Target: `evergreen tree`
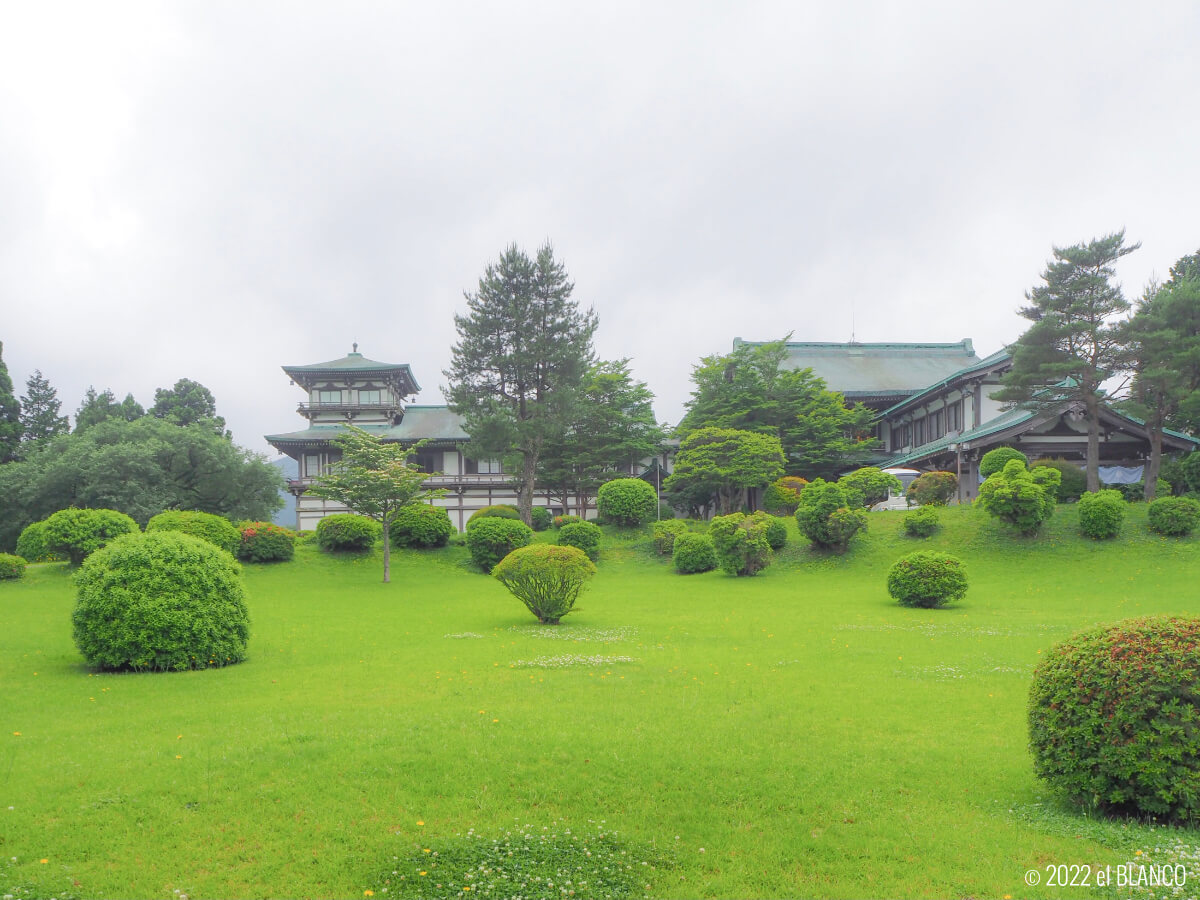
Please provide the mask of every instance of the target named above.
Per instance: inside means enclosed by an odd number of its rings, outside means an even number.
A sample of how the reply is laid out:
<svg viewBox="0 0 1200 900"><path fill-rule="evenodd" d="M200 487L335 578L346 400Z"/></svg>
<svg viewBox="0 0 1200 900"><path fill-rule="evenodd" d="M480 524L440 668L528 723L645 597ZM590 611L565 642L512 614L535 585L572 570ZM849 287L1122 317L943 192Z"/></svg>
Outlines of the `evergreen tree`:
<svg viewBox="0 0 1200 900"><path fill-rule="evenodd" d="M1119 285L1113 282L1113 263L1140 247L1140 243L1126 247L1124 230L1086 243L1052 250L1054 257L1042 275L1043 282L1025 294L1031 304L1018 312L1034 324L1013 344L1013 366L1003 380L1004 387L992 397L1013 404L1048 410L1060 410L1065 402L1081 403L1088 429L1086 463L1088 491L1099 490L1099 410L1107 395L1102 384L1123 366L1125 357L1124 330L1118 318L1131 308Z"/></svg>
<svg viewBox="0 0 1200 900"><path fill-rule="evenodd" d="M708 505L704 497L715 498L720 515L727 515L740 510L747 505L749 489L764 487L784 473L784 456L779 439L773 435L726 428L702 428L688 434L681 443L673 474L667 479L664 486L673 496L690 506Z"/></svg>
<svg viewBox="0 0 1200 900"><path fill-rule="evenodd" d="M21 413L22 443L27 444L36 444L55 436L69 431L69 422L67 417L60 414L61 404L57 397L56 391L42 374L40 370L35 370L27 381L26 394L21 397Z"/></svg>
<svg viewBox="0 0 1200 900"><path fill-rule="evenodd" d="M203 385L186 378L177 381L172 389L160 388L155 391L155 402L149 413L154 417L163 419L177 425L184 426L196 423L209 423L216 433L229 436L225 429L225 420L216 413L215 400L211 391Z"/></svg>
<svg viewBox="0 0 1200 900"><path fill-rule="evenodd" d="M0 341L0 465L16 458L18 454L22 431L20 405L13 391L13 384L6 365L2 359L3 343Z"/></svg>
<svg viewBox="0 0 1200 900"><path fill-rule="evenodd" d="M838 471L861 465L876 443L870 433L873 412L860 404L848 408L841 393L828 390L824 382L809 369L796 370L785 367L787 338L764 344L740 344L730 353L706 357L693 369L692 380L695 386L677 431L683 436L699 428L731 428L776 436L780 440L785 456L787 473L811 478L836 475Z"/></svg>
<svg viewBox="0 0 1200 900"><path fill-rule="evenodd" d="M75 416L75 433L80 432L102 421L112 418L132 421L145 416L145 410L129 393L121 403L117 403L113 393L109 388L97 394L93 386L89 386L86 394Z"/></svg>
<svg viewBox="0 0 1200 900"><path fill-rule="evenodd" d="M559 500L564 510L573 505L578 510L586 510L600 486L618 472L638 474L632 467L639 461L659 452L666 436L655 419L652 407L653 394L644 382L634 380L625 360L599 362L588 370L567 429L560 434L549 436L544 444L538 466L538 483Z"/></svg>
<svg viewBox="0 0 1200 900"><path fill-rule="evenodd" d="M568 427L585 374L592 361L592 339L597 323L594 311L582 312L571 297L574 287L562 265L554 259L552 248L546 243L533 260L512 244L495 264L489 264L475 294L465 293L469 314L454 317L459 339L452 349L451 367L443 373L450 383L444 392L450 407L465 419L465 428L476 451L520 460L518 506L523 521L529 525L539 459L547 441L561 436Z"/></svg>

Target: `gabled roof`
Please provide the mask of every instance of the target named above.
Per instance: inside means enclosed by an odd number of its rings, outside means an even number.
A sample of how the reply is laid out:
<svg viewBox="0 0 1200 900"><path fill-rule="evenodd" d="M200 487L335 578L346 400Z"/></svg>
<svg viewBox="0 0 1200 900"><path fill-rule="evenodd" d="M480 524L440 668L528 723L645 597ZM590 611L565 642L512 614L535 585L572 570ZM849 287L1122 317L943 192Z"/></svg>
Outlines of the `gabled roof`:
<svg viewBox="0 0 1200 900"><path fill-rule="evenodd" d="M305 386L324 376L342 378L349 376L365 376L374 375L395 379L401 384L402 394L416 394L421 390L408 364L387 363L369 359L357 352L352 352L341 358L321 363L299 366L283 366L283 371L295 381Z"/></svg>
<svg viewBox="0 0 1200 900"><path fill-rule="evenodd" d="M908 405L917 403L924 399L941 391L956 381L968 378L972 375L984 372L1006 362L1011 359L1011 353L1006 349L1002 349L987 357L948 375L940 381L886 409L880 414L883 418Z"/></svg>
<svg viewBox="0 0 1200 900"><path fill-rule="evenodd" d="M795 369L807 368L823 379L829 389L842 392L849 399L867 397L900 399L922 390L969 365L979 362L969 338L955 343L877 343L789 342L784 345L787 351L786 365ZM736 338L733 346L762 344Z"/></svg>

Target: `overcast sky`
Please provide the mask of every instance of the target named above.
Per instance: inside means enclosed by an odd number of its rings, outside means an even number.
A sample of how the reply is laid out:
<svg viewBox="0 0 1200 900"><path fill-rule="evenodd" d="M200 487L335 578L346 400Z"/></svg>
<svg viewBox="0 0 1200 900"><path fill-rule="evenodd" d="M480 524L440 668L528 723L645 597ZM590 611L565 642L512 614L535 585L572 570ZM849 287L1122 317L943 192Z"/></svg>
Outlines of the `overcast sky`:
<svg viewBox="0 0 1200 900"><path fill-rule="evenodd" d="M187 376L210 387L239 444L269 452L261 435L305 427L294 406L304 398L279 367L340 358L355 340L368 358L410 363L423 390L417 402L438 404L458 312L488 263L513 241L532 253L548 238L576 284L575 298L598 311L597 351L602 358L632 357L632 371L655 391L660 420L678 421L694 363L743 339L952 341L971 336L982 356L1017 338L1027 323L1015 314L1056 246L1122 229L1142 245L1118 270L1128 297L1200 243L1200 5L1191 2L703 3L93 3L77 3L4 3L0 21L0 342L19 395L32 370L40 367L72 414L89 384L151 404L154 390Z"/></svg>

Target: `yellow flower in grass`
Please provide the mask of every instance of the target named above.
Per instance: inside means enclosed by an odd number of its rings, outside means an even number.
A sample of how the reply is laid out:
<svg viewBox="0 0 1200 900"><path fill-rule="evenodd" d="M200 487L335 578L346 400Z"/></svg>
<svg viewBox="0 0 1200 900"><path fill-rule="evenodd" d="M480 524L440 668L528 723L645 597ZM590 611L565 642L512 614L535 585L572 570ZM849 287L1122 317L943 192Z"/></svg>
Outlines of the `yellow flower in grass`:
<svg viewBox="0 0 1200 900"><path fill-rule="evenodd" d="M417 826L424 826L425 823L423 821L419 820L416 823Z"/></svg>
<svg viewBox="0 0 1200 900"><path fill-rule="evenodd" d="M427 871L421 870L423 871L419 871L419 875L422 876L422 877L427 875Z"/></svg>
<svg viewBox="0 0 1200 900"><path fill-rule="evenodd" d="M374 891L369 889L365 889L363 893L364 896L369 897L374 896Z"/></svg>
<svg viewBox="0 0 1200 900"><path fill-rule="evenodd" d="M42 864L48 864L49 860L46 858L44 858L39 861Z"/></svg>

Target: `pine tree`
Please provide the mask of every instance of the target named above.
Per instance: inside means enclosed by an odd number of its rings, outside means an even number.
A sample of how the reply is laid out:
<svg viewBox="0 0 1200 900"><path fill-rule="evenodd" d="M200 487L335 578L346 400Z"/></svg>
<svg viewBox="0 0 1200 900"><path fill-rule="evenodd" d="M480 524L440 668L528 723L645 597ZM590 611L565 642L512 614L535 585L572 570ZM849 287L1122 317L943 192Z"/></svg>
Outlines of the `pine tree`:
<svg viewBox="0 0 1200 900"><path fill-rule="evenodd" d="M117 403L113 391L106 389L98 394L93 386L89 386L86 394L75 416L75 432L78 433L102 421L115 418L130 421L143 417L146 411L129 393L121 403Z"/></svg>
<svg viewBox="0 0 1200 900"><path fill-rule="evenodd" d="M19 402L13 392L13 384L6 365L2 359L3 343L0 341L0 465L17 458L22 430Z"/></svg>
<svg viewBox="0 0 1200 900"><path fill-rule="evenodd" d="M1131 308L1119 285L1113 282L1113 263L1140 247L1140 243L1126 247L1124 230L1102 238L1064 248L1053 247L1053 258L1042 275L1043 282L1025 294L1031 304L1018 312L1034 323L1013 345L1013 364L1001 390L991 396L1004 402L1042 409L1061 409L1064 403L1081 403L1088 429L1086 463L1088 491L1099 490L1099 417L1101 404L1108 398L1102 384L1123 366L1126 355L1123 324L1116 319Z"/></svg>
<svg viewBox="0 0 1200 900"><path fill-rule="evenodd" d="M27 381L26 394L21 397L21 422L23 443L36 444L55 436L69 431L69 422L67 417L60 414L61 404L57 397L56 391L42 374L40 370L35 370Z"/></svg>
<svg viewBox="0 0 1200 900"><path fill-rule="evenodd" d="M475 294L466 293L468 315L454 317L459 339L452 349L452 366L444 372L450 386L443 390L451 409L462 416L474 450L520 460L518 505L523 521L530 523L538 462L546 441L564 434L592 356L592 339L597 323L593 309L583 313L571 298L574 287L561 264L554 259L552 247L546 243L532 260L514 244L493 264L489 264Z"/></svg>

